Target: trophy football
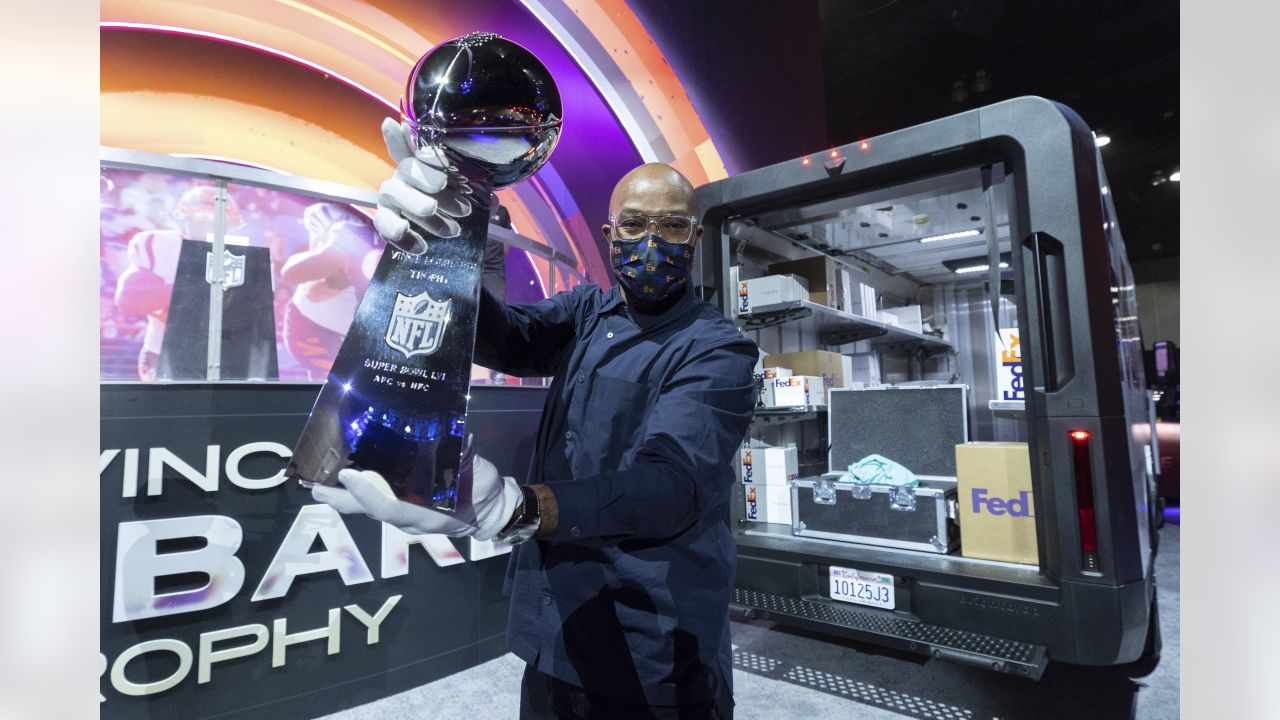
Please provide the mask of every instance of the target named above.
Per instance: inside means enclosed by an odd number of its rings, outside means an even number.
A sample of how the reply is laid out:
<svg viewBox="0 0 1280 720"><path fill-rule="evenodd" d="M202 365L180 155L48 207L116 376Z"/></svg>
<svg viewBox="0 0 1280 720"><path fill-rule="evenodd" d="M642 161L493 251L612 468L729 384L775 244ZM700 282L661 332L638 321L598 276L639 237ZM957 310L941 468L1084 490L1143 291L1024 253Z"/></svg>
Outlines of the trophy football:
<svg viewBox="0 0 1280 720"><path fill-rule="evenodd" d="M460 220L461 234L451 238L432 237L422 227L414 227L427 241L427 248L387 245L293 453L287 473L304 484L336 485L338 471L349 467L376 471L385 477L398 499L454 514L463 521L473 518L469 478L460 474L480 290L481 264L490 214L488 204L494 190L529 178L547 161L559 138L562 111L557 87L544 65L529 50L492 33L473 33L438 45L420 59L408 78L401 106L405 122L413 129L416 146L439 148L471 187L471 212Z"/></svg>

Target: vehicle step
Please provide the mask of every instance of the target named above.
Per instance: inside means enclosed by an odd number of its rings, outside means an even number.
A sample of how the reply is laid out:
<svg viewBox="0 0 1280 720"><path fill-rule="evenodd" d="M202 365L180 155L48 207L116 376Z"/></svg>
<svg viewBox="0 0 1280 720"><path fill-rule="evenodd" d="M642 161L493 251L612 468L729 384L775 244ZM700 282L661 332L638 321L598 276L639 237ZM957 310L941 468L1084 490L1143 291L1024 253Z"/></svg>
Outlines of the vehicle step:
<svg viewBox="0 0 1280 720"><path fill-rule="evenodd" d="M925 654L942 659L1037 680L1041 677L1048 660L1046 647L943 626L893 617L885 613L841 607L826 603L738 588L734 588L733 606L747 616L792 621L799 625L838 627L844 636Z"/></svg>

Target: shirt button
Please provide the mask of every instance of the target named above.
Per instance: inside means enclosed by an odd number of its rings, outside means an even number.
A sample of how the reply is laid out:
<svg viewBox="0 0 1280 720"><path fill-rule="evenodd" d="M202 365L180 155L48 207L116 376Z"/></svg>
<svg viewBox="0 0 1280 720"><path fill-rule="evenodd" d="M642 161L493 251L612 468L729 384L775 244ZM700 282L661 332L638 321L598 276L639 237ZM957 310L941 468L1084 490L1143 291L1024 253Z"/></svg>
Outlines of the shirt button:
<svg viewBox="0 0 1280 720"><path fill-rule="evenodd" d="M542 605L547 606L551 605L552 600L551 597L547 596L543 596L542 599Z"/></svg>
<svg viewBox="0 0 1280 720"><path fill-rule="evenodd" d="M571 440L572 438L572 431L566 431L564 435L565 439L567 440Z"/></svg>
<svg viewBox="0 0 1280 720"><path fill-rule="evenodd" d="M585 378L585 374L580 374L576 380L580 383L584 382Z"/></svg>
<svg viewBox="0 0 1280 720"><path fill-rule="evenodd" d="M613 332L608 332L606 335L607 340L608 339L612 339L614 337L614 333Z"/></svg>
<svg viewBox="0 0 1280 720"><path fill-rule="evenodd" d="M575 538L580 536L581 532L579 527L575 526L570 529L570 535Z"/></svg>

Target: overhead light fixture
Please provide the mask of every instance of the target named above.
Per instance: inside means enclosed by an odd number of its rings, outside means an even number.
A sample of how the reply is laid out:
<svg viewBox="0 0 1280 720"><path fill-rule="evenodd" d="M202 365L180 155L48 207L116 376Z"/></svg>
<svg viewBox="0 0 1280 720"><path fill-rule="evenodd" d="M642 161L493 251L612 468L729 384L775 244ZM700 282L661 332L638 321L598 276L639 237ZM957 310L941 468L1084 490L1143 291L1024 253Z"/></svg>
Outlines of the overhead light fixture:
<svg viewBox="0 0 1280 720"><path fill-rule="evenodd" d="M1180 182L1180 170L1176 170L1170 174L1168 178L1170 182Z"/></svg>
<svg viewBox="0 0 1280 720"><path fill-rule="evenodd" d="M1094 133L1095 145L1096 147L1100 148L1110 144L1111 140L1110 135Z"/></svg>
<svg viewBox="0 0 1280 720"><path fill-rule="evenodd" d="M973 257L951 260L944 260L941 264L949 270L957 274L969 274L987 271L990 267L988 258L984 256ZM1011 256L1009 252L1002 252L999 259L999 268L1002 270L1010 268Z"/></svg>
<svg viewBox="0 0 1280 720"><path fill-rule="evenodd" d="M982 229L971 229L921 238L918 242L925 243L976 236L982 233Z"/></svg>
<svg viewBox="0 0 1280 720"><path fill-rule="evenodd" d="M957 274L966 274L986 271L990 269L990 264L981 264L979 265L974 265L964 266L954 269L953 272ZM1007 269L1010 265L1002 261L999 265L999 269Z"/></svg>

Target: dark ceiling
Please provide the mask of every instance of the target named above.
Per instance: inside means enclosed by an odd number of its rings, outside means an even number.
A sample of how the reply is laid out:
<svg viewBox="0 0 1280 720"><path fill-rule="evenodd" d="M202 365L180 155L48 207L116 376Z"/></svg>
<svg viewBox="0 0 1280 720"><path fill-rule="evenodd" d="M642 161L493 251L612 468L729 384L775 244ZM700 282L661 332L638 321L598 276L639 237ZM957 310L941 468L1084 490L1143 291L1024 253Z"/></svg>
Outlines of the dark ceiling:
<svg viewBox="0 0 1280 720"><path fill-rule="evenodd" d="M1152 184L1155 176L1166 177L1179 165L1179 19L1177 2L1065 0L822 0L821 7L827 124L831 144L842 144L1017 96L1038 95L1070 105L1097 132L1113 138L1101 151L1115 200L1116 210L1136 273L1176 280L1179 245L1179 183Z"/></svg>

